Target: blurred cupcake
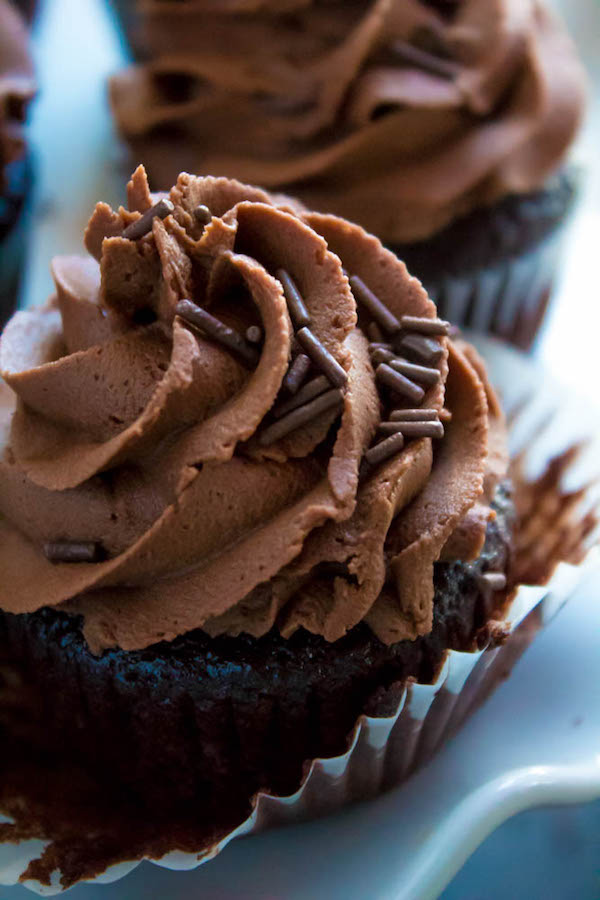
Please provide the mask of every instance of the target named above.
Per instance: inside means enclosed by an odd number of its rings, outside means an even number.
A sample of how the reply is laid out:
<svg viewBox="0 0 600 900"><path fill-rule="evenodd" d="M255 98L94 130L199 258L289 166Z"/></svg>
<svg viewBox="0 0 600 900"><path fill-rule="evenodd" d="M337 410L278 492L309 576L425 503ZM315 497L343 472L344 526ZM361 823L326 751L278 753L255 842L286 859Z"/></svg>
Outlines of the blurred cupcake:
<svg viewBox="0 0 600 900"><path fill-rule="evenodd" d="M584 96L584 76L573 46L559 21L537 0L467 0L457 4L404 0L352 3L333 0L217 4L203 0L129 2L127 25L139 63L117 75L111 82L111 100L119 130L158 186L167 187L181 170L230 176L294 194L312 209L338 214L361 224L410 261L409 271L423 280L442 313L454 322L492 331L523 345L529 345L543 315L557 261L561 228L574 202L576 176L561 168L580 121Z"/></svg>
<svg viewBox="0 0 600 900"><path fill-rule="evenodd" d="M432 738L448 734L448 707L434 703L436 680L455 655L460 657L461 687L487 644L500 645L511 629L502 619L516 587L519 531L507 468L505 421L482 364L471 346L451 339L431 300L399 259L360 227L333 216L295 212L263 191L231 180L182 174L167 196L152 196L141 166L128 185L128 211L98 204L84 236L90 256L54 259L55 296L45 306L15 314L0 341L0 370L6 385L0 394L0 653L4 683L0 698L3 745L2 812L16 820L9 837L41 833L55 844L27 878L62 869L64 884L102 870L111 862L184 849L204 857L251 813L259 791L292 795L306 776L307 760L354 752L347 742L366 714L393 734L394 752L379 754L344 791L341 802L370 795L401 776L381 772L384 759L413 768L425 760ZM546 580L558 559L551 549L536 575ZM566 535L568 522L560 503L552 507ZM479 695L469 679L470 702Z"/></svg>
<svg viewBox="0 0 600 900"><path fill-rule="evenodd" d="M13 4L21 13L28 22L32 21L36 13L38 6L37 0L10 0Z"/></svg>
<svg viewBox="0 0 600 900"><path fill-rule="evenodd" d="M35 92L33 69L28 44L28 33L22 17L7 0L0 0L0 286L0 327L6 321L16 306L25 254L25 232L26 204L31 184L31 167L26 148L24 128L28 105Z"/></svg>

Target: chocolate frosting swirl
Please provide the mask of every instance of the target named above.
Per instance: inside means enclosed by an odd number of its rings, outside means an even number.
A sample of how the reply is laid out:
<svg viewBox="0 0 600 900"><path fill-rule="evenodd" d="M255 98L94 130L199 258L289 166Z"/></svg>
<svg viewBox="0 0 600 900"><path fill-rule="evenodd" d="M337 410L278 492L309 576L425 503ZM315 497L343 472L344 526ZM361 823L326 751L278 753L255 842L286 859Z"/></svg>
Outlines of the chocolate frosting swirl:
<svg viewBox="0 0 600 900"><path fill-rule="evenodd" d="M147 59L112 78L111 99L118 127L157 184L166 188L181 169L223 175L294 193L310 208L333 213L358 222L390 244L427 238L457 217L512 192L526 192L540 186L561 163L579 125L584 101L584 76L574 48L563 27L539 0L462 0L448 5L416 0L288 0L185 1L176 4L159 0L137 0L135 40Z"/></svg>
<svg viewBox="0 0 600 900"><path fill-rule="evenodd" d="M503 434L501 415L473 352L443 338L438 382L428 389L423 402L440 413L445 401L451 420L434 454L430 438L416 439L359 482L359 465L381 419L381 401L346 271L359 275L395 315L435 316L435 307L401 261L359 227L332 216L295 212L261 191L227 179L181 175L169 195L174 211L138 240L127 240L122 232L154 204L141 166L128 185L128 211L98 204L84 236L91 257L58 258L52 263L57 294L43 307L15 314L0 341L0 367L5 384L0 395L0 609L20 614L50 605L83 615L85 636L95 652L114 644L132 650L201 627L211 634L264 633L275 624L286 637L302 626L333 641L362 619L386 642L419 635L432 628L433 562L444 554L478 555L490 512L487 502L505 462L488 451L490 433ZM306 426L265 447L258 438L281 389L292 351L293 331L281 285L272 273L283 266L299 284L317 337L347 373L342 410L326 410ZM183 321L174 309L185 296L240 331L259 323L265 338L255 369ZM87 563L51 563L42 550L45 542L67 540L101 543L107 558ZM212 210L212 220L204 228L193 215L200 203Z"/></svg>
<svg viewBox="0 0 600 900"><path fill-rule="evenodd" d="M7 0L0 0L0 189L4 188L6 175L5 169L9 164L22 156L25 149L24 126L27 104L35 94L35 84L32 64L28 44L28 33L23 19Z"/></svg>

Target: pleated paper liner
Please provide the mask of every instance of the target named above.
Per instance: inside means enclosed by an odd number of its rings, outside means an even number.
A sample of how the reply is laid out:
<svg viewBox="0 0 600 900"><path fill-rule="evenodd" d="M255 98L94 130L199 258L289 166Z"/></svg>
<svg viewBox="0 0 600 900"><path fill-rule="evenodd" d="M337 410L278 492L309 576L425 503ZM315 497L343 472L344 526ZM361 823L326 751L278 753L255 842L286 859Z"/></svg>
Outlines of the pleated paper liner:
<svg viewBox="0 0 600 900"><path fill-rule="evenodd" d="M457 223L433 240L433 248L415 253L414 247L396 248L401 259L405 257L410 272L420 278L442 317L459 327L500 338L523 350L529 350L540 332L562 264L573 212L585 174L580 166L571 164L533 195L506 198L488 212L480 211L467 218L468 228Z"/></svg>
<svg viewBox="0 0 600 900"><path fill-rule="evenodd" d="M488 623L489 645L473 653L450 651L434 684L403 684L391 689L378 715L362 715L357 722L344 755L312 761L306 766L302 783L293 795L281 797L260 793L253 799L251 814L228 833L220 835L189 852L175 850L155 859L157 848L150 847L115 865L102 865L102 836L96 831L89 838L96 877L82 879L104 884L117 880L133 870L144 857L167 869L192 869L217 855L231 840L285 823L295 823L331 813L357 800L364 800L400 783L421 767L505 678L525 649L568 599L591 566L598 563L597 527L600 504L594 462L600 458L599 422L590 422L589 411L576 403L538 368L516 352L490 340L479 342L508 412L516 498L519 504L520 526L516 549L516 565L520 580L546 581L535 586L523 584L514 593L502 623ZM0 884L11 885L20 882L43 897L59 893L79 878L68 865L70 847L23 831L27 812L15 826L26 840L0 845ZM119 858L112 846L106 860Z"/></svg>
<svg viewBox="0 0 600 900"><path fill-rule="evenodd" d="M541 328L550 302L565 237L562 228L533 248L519 256L476 270L463 276L448 275L435 282L424 283L428 293L436 304L440 315L456 326L470 328L480 333L498 336L524 350L530 349Z"/></svg>

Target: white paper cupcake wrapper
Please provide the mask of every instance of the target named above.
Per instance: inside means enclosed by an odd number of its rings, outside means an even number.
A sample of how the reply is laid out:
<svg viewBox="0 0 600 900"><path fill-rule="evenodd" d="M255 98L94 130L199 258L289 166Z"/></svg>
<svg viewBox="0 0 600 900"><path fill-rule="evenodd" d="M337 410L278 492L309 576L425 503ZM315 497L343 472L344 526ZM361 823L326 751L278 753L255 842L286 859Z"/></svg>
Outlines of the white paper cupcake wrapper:
<svg viewBox="0 0 600 900"><path fill-rule="evenodd" d="M403 781L417 768L425 763L506 676L538 631L552 619L590 569L600 563L598 548L594 547L578 567L561 562L548 584L542 587L520 586L505 616L511 630L504 644L472 653L450 651L434 685L408 684L393 715L381 718L364 715L358 720L344 755L311 761L301 786L292 796L278 797L260 793L255 798L251 816L216 843L192 853L172 852L152 862L166 869L191 870L217 855L231 840L282 824L296 823L336 811L354 801L367 799ZM588 434L580 434L564 423L564 414L578 411L571 397L567 408L565 395L550 378L540 379L540 371L516 352L492 341L479 340L495 383L502 391L508 415L518 410L510 429L513 454L527 446L527 467L533 477L544 469L556 453L585 437L596 438L596 447L588 446L588 453L576 460L566 476L572 486L589 480L586 458L599 459L597 435L590 433L587 417ZM18 884L30 862L40 857L48 842L34 840L0 846L0 886ZM91 882L105 885L121 878L138 866L141 858L112 866ZM31 879L20 883L41 896L52 896L62 891L58 870L47 886ZM588 507L597 502L592 489L584 497ZM542 413L546 429L538 428Z"/></svg>

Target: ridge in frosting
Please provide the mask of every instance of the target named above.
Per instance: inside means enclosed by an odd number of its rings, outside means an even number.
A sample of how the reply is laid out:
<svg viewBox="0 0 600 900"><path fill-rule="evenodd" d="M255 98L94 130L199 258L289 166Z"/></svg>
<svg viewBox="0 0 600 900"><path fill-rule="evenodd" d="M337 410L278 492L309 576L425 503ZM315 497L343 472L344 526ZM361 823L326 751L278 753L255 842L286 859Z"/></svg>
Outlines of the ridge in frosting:
<svg viewBox="0 0 600 900"><path fill-rule="evenodd" d="M433 565L440 558L474 559L482 548L493 489L505 470L502 416L474 351L449 338L424 290L394 255L358 226L333 216L305 212L294 203L232 180L181 174L168 195L152 195L142 166L128 184L128 209L98 204L84 233L88 257L58 257L51 266L57 291L45 306L17 313L7 325L0 346L0 556L0 609L25 614L49 605L83 617L84 634L94 653L114 645L133 650L200 628L211 634L263 634L275 626L286 637L302 627L335 641L362 620L386 643L427 633L432 627ZM406 384L381 377L382 359L392 374L405 373ZM391 432L392 451L379 452Z"/></svg>
<svg viewBox="0 0 600 900"><path fill-rule="evenodd" d="M181 169L224 175L295 194L310 208L333 213L357 222L389 243L411 242L429 237L454 219L510 193L534 191L560 166L578 128L584 103L584 75L574 47L561 23L540 0L465 0L450 4L410 0L282 0L214 2L210 0L132 0L133 41L141 60L111 79L111 101L118 127L138 158L144 159L154 183L167 188Z"/></svg>

